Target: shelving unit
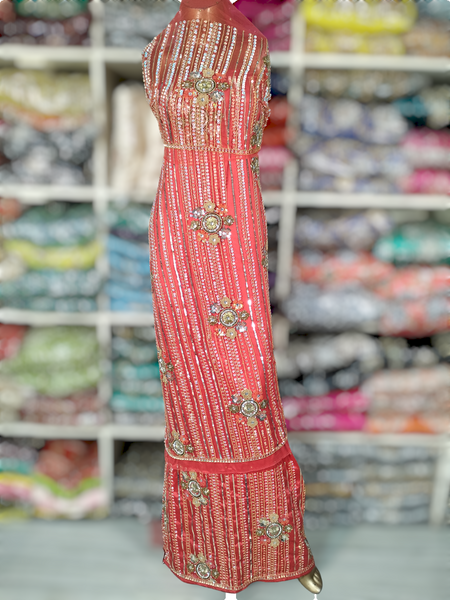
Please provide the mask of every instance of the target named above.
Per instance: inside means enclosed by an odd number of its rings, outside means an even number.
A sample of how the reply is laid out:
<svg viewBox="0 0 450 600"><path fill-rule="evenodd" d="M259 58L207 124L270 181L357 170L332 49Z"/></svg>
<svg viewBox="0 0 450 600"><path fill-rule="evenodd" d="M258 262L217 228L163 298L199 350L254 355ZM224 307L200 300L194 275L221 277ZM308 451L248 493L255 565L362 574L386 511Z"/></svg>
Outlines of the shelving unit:
<svg viewBox="0 0 450 600"><path fill-rule="evenodd" d="M69 187L33 185L0 185L0 196L13 196L28 204L41 204L55 199L76 202L92 202L97 215L104 215L110 201L120 198L151 204L154 194L137 193L132 190L125 195L109 187L109 158L107 120L110 92L108 75L112 72L138 80L141 67L141 54L138 50L105 47L103 24L104 4L99 0L93 0L90 5L93 19L91 26L91 47L71 47L57 48L41 46L30 48L13 44L0 46L0 67L13 66L21 68L84 71L88 71L91 82L94 124L98 132L94 147L93 181L91 185ZM311 193L297 192L298 166L294 161L286 169L282 190L262 193L266 206L280 206L277 278L274 292L278 301L286 298L290 291L295 216L298 207L379 208L430 210L444 210L450 208L450 199L444 195L410 195ZM390 56L323 54L304 53L304 24L298 14L292 21L291 51L271 53L272 69L287 69L291 83L287 99L296 107L302 96L302 86L305 69L351 69L420 71L450 79L450 59L407 56ZM163 427L107 425L99 427L64 427L25 423L1 423L0 435L16 437L59 438L74 438L98 441L99 446L101 477L111 500L113 491L114 440L161 441L164 434ZM450 487L450 437L423 435L370 435L362 433L303 433L290 435L290 439L313 443L325 440L352 444L405 445L422 445L439 448L439 455L429 520L435 525L444 522ZM95 327L106 357L110 345L113 325L153 326L153 315L146 313L115 313L103 310L89 313L53 313L26 311L5 308L0 310L0 322L43 326L64 325L82 325ZM110 365L106 359L104 380L100 386L100 394L106 399L110 389L109 375Z"/></svg>

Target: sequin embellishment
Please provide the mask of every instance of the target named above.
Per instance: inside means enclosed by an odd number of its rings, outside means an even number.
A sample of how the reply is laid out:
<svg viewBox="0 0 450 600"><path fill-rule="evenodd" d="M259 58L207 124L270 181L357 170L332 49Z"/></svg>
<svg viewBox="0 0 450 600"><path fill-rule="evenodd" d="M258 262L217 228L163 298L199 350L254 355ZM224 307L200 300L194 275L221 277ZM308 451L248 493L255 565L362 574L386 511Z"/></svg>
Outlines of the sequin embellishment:
<svg viewBox="0 0 450 600"><path fill-rule="evenodd" d="M259 161L258 157L253 157L251 160L251 162L250 167L253 173L257 176L259 176Z"/></svg>
<svg viewBox="0 0 450 600"><path fill-rule="evenodd" d="M250 138L250 143L252 147L261 147L262 140L263 134L263 128L260 122L256 122L254 125L253 129L253 133L251 139Z"/></svg>
<svg viewBox="0 0 450 600"><path fill-rule="evenodd" d="M197 556L191 554L189 562L187 566L189 571L192 573L196 573L198 577L204 580L210 579L217 580L219 577L219 572L211 561L207 561L205 556L199 553Z"/></svg>
<svg viewBox="0 0 450 600"><path fill-rule="evenodd" d="M239 415L241 422L245 423L246 422L249 427L253 428L257 427L258 421L264 421L267 417L265 411L261 410L267 406L267 401L262 398L261 394L252 391L248 389L244 389L239 394L234 394L231 398L231 403L228 408L234 414Z"/></svg>
<svg viewBox="0 0 450 600"><path fill-rule="evenodd" d="M162 352L158 347L157 352L159 368L160 372L161 382L165 384L175 381L174 368L173 364L164 360L162 356Z"/></svg>
<svg viewBox="0 0 450 600"><path fill-rule="evenodd" d="M247 311L243 310L243 304L239 301L233 301L227 297L220 299L220 303L215 303L210 306L210 315L208 321L210 325L216 326L216 332L218 336L222 337L226 336L230 339L234 339L238 334L247 331L247 325L243 322L248 319L250 315Z"/></svg>
<svg viewBox="0 0 450 600"><path fill-rule="evenodd" d="M191 72L188 78L182 82L182 88L187 99L191 97L196 98L197 105L204 107L208 105L210 101L217 103L223 99L225 90L229 89L230 85L226 82L226 76L215 72L211 69L203 69L203 71L197 71Z"/></svg>
<svg viewBox="0 0 450 600"><path fill-rule="evenodd" d="M231 238L231 230L227 226L234 224L234 217L228 215L226 207L218 205L210 201L206 201L202 207L195 208L191 214L193 219L190 223L190 227L193 231L197 231L198 239L203 242L208 242L212 245L216 245L222 240Z"/></svg>
<svg viewBox="0 0 450 600"><path fill-rule="evenodd" d="M269 269L269 262L268 251L265 247L262 251L262 259L261 261L262 265L265 269Z"/></svg>
<svg viewBox="0 0 450 600"><path fill-rule="evenodd" d="M287 518L281 518L275 513L271 513L268 518L260 518L259 523L260 527L256 530L256 534L263 542L270 543L271 546L275 548L279 545L281 541L285 542L289 540L289 534L293 529L292 525L289 524Z"/></svg>
<svg viewBox="0 0 450 600"><path fill-rule="evenodd" d="M188 473L186 472L181 472L182 478L181 487L185 490L189 498L196 507L207 504L209 496L209 491L206 480L203 476L199 475L195 472L192 471Z"/></svg>
<svg viewBox="0 0 450 600"><path fill-rule="evenodd" d="M170 448L175 454L179 456L183 456L187 454L192 454L194 450L193 446L189 442L188 438L183 435L181 436L177 431L172 431L170 438L168 440L168 444Z"/></svg>

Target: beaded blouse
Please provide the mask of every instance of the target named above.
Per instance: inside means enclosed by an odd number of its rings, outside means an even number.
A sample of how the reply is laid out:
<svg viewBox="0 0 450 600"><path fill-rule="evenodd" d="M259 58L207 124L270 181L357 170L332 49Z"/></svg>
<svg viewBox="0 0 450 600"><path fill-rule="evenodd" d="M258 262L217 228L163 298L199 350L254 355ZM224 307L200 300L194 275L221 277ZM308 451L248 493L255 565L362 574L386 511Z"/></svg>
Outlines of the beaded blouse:
<svg viewBox="0 0 450 600"><path fill-rule="evenodd" d="M180 149L196 149L243 154L254 154L260 149L263 131L269 117L270 83L270 61L266 38L249 33L244 35L235 27L222 23L197 20L171 22L143 51L143 75L148 102L158 121L162 138L165 146Z"/></svg>

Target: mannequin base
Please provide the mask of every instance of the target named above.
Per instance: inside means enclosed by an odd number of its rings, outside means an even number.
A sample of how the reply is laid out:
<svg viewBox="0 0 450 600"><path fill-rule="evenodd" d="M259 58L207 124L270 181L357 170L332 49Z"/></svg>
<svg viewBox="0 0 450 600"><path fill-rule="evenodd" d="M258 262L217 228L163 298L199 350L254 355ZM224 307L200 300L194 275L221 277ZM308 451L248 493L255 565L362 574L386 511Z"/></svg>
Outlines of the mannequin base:
<svg viewBox="0 0 450 600"><path fill-rule="evenodd" d="M319 594L323 587L323 583L321 575L316 566L311 572L306 575L302 577L298 578L299 582L309 591L314 594Z"/></svg>

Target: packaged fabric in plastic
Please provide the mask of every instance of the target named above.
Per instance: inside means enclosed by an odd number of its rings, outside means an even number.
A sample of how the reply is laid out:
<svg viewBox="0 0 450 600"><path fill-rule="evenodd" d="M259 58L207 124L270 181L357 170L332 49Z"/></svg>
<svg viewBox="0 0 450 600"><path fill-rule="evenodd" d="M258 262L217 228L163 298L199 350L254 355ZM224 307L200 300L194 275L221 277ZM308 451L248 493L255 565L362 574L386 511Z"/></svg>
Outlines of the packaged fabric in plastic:
<svg viewBox="0 0 450 600"><path fill-rule="evenodd" d="M93 210L92 205L74 204L59 202L53 202L43 206L29 207L18 219L0 225L0 232L4 239L12 239L16 238L26 240L38 245L45 246L59 245L68 246L85 243L93 240L96 236L96 221Z"/></svg>
<svg viewBox="0 0 450 600"><path fill-rule="evenodd" d="M92 102L90 88L89 76L83 73L55 74L46 71L3 68L0 72L0 109L4 119L10 122L19 121L28 125L39 131L50 131L55 130L72 131L87 123L91 119Z"/></svg>
<svg viewBox="0 0 450 600"><path fill-rule="evenodd" d="M366 106L351 99L328 100L307 94L303 97L300 115L302 127L305 132L327 138L343 137L357 139L364 142L375 144L397 144L405 134L408 128L407 122L396 107L388 104L370 105Z"/></svg>
<svg viewBox="0 0 450 600"><path fill-rule="evenodd" d="M330 250L340 248L350 248L356 251L361 250L369 250L380 236L391 231L394 225L391 215L387 211L379 210L368 210L363 212L355 211L325 219L302 213L297 217L295 229L295 243L298 248L309 248L323 250Z"/></svg>
<svg viewBox="0 0 450 600"><path fill-rule="evenodd" d="M133 47L142 50L153 37L160 33L168 24L179 10L179 5L169 2L156 2L140 4L132 3L109 2L104 4L105 14L104 21L106 46Z"/></svg>
<svg viewBox="0 0 450 600"><path fill-rule="evenodd" d="M399 226L393 232L382 237L375 243L373 250L374 255L381 260L400 264L414 262L431 264L450 261L450 232L448 226L432 221L422 223L410 223Z"/></svg>
<svg viewBox="0 0 450 600"><path fill-rule="evenodd" d="M108 221L111 234L119 238L132 241L144 243L148 243L148 229L149 225L150 209L148 205L132 204L127 203L123 207L119 204L110 204L107 215Z"/></svg>
<svg viewBox="0 0 450 600"><path fill-rule="evenodd" d="M305 71L305 89L307 93L332 98L347 97L364 103L380 101L390 101L401 97L414 95L424 88L430 85L432 81L430 77L423 73L418 73L391 71L370 71L370 77L367 76L367 71L355 70L309 70Z"/></svg>
<svg viewBox="0 0 450 600"><path fill-rule="evenodd" d="M15 357L0 362L0 373L10 377L19 383L32 388L41 394L58 397L91 388L97 386L100 376L98 343L95 330L87 327L56 326L58 327L31 328L27 331L19 352Z"/></svg>
<svg viewBox="0 0 450 600"><path fill-rule="evenodd" d="M4 240L4 247L9 253L17 255L23 260L30 269L55 269L59 270L74 269L92 269L95 265L96 260L101 252L101 244L97 241L93 241L83 245L52 247L53 246L42 247L25 240L17 239Z"/></svg>
<svg viewBox="0 0 450 600"><path fill-rule="evenodd" d="M349 32L377 34L378 33L388 33L399 34L408 31L415 23L417 16L417 9L414 3L409 0L403 0L393 3L388 0L381 0L371 3L340 2L336 0L302 0L301 10L305 20L308 25L320 27L329 30L343 29Z"/></svg>

